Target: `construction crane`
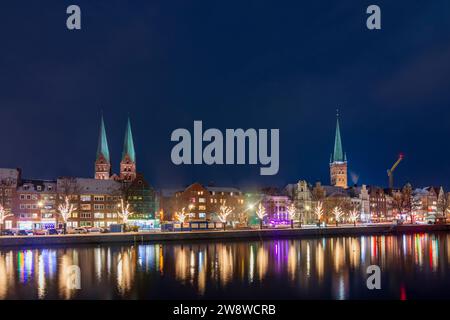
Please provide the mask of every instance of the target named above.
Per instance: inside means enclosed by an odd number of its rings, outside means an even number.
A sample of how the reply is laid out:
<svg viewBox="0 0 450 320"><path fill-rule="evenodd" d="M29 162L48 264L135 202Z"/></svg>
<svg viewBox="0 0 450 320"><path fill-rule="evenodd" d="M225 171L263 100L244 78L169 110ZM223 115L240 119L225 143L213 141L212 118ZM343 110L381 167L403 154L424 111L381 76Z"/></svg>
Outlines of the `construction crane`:
<svg viewBox="0 0 450 320"><path fill-rule="evenodd" d="M402 160L404 157L404 156L401 152L397 160L391 168L392 169L388 169L387 172L389 180L389 188L392 189L393 189L394 184L393 179L393 173L396 168Z"/></svg>

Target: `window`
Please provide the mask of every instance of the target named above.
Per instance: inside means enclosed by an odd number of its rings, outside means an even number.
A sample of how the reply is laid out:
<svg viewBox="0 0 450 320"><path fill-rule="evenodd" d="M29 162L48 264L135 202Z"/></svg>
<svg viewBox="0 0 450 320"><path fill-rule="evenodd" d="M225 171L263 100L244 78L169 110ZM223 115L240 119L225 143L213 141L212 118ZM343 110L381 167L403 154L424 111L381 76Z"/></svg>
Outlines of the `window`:
<svg viewBox="0 0 450 320"><path fill-rule="evenodd" d="M91 213L80 213L80 218L91 218Z"/></svg>
<svg viewBox="0 0 450 320"><path fill-rule="evenodd" d="M198 209L201 210L206 210L206 207L204 205L200 205Z"/></svg>
<svg viewBox="0 0 450 320"><path fill-rule="evenodd" d="M199 213L199 218L206 218L206 213Z"/></svg>
<svg viewBox="0 0 450 320"><path fill-rule="evenodd" d="M91 205L89 204L81 204L81 210L86 211L92 210L91 209Z"/></svg>
<svg viewBox="0 0 450 320"><path fill-rule="evenodd" d="M102 213L94 213L94 218L97 219L104 219L104 214Z"/></svg>
<svg viewBox="0 0 450 320"><path fill-rule="evenodd" d="M94 196L94 201L104 201L104 196Z"/></svg>
<svg viewBox="0 0 450 320"><path fill-rule="evenodd" d="M206 199L204 198L199 198L199 203L205 203L206 201Z"/></svg>
<svg viewBox="0 0 450 320"><path fill-rule="evenodd" d="M104 204L94 204L94 210L104 210Z"/></svg>
<svg viewBox="0 0 450 320"><path fill-rule="evenodd" d="M80 200L84 202L88 202L91 201L91 196L89 195L81 195L80 198Z"/></svg>

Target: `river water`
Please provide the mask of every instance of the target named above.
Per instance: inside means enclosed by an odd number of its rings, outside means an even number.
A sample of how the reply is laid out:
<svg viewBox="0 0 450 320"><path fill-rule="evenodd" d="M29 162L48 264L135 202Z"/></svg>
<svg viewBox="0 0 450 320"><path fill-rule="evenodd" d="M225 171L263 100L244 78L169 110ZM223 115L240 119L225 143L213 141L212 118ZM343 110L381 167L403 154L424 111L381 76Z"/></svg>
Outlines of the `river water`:
<svg viewBox="0 0 450 320"><path fill-rule="evenodd" d="M228 241L176 243L158 243L127 245L89 246L7 249L0 250L0 299L407 299L450 298L450 233L421 234L321 238L294 240ZM380 268L381 290L369 290L366 283L369 275L366 268L377 264Z"/></svg>

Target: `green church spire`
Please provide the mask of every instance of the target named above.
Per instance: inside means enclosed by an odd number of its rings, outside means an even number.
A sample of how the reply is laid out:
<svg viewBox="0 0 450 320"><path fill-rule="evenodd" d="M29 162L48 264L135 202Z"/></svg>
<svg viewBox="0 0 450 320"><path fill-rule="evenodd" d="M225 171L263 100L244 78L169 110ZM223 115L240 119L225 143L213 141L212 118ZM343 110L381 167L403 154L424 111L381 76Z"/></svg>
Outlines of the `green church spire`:
<svg viewBox="0 0 450 320"><path fill-rule="evenodd" d="M130 118L128 118L126 130L125 134L123 150L122 155L122 160L124 159L127 154L132 162L136 162L135 155L135 151L133 137L131 127Z"/></svg>
<svg viewBox="0 0 450 320"><path fill-rule="evenodd" d="M337 111L337 117L336 128L335 139L333 156L332 161L335 162L346 162L346 156L344 157L340 132L339 121L339 114Z"/></svg>
<svg viewBox="0 0 450 320"><path fill-rule="evenodd" d="M105 126L103 117L103 113L101 116L101 122L98 140L98 144L96 158L98 160L101 154L105 158L108 163L110 163L110 157L108 143L107 139Z"/></svg>

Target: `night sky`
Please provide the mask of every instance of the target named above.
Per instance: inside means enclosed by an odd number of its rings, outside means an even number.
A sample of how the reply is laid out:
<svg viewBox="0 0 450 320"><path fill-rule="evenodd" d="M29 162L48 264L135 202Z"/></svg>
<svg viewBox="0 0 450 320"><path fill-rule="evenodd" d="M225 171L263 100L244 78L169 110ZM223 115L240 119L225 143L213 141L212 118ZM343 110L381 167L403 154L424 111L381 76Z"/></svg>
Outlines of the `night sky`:
<svg viewBox="0 0 450 320"><path fill-rule="evenodd" d="M47 0L42 1L2 1L0 5L0 167L22 167L24 177L49 179L67 175L92 177L93 173L101 109L104 114L114 171L118 172L127 115L131 117L136 149L138 170L144 173L149 182L158 188L183 186L195 181L230 186L272 185L279 186L305 179L312 183L318 180L329 184L329 160L334 141L336 107L340 109L343 146L349 161L349 177L359 177L358 184L388 185L386 171L395 161L400 151L406 155L395 174L397 185L411 182L414 186L443 185L450 188L450 0L364 1L203 1ZM193 120L202 120L204 128L280 128L280 170L276 176L259 176L259 166L174 166L170 159L171 148L170 133L177 128L186 128L193 132ZM66 7L71 4L80 5L82 12L82 31L69 31L66 27ZM366 7L371 4L380 5L382 12L382 30L370 31L366 28Z"/></svg>

